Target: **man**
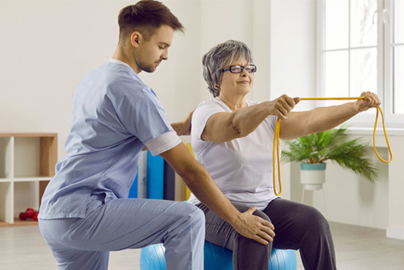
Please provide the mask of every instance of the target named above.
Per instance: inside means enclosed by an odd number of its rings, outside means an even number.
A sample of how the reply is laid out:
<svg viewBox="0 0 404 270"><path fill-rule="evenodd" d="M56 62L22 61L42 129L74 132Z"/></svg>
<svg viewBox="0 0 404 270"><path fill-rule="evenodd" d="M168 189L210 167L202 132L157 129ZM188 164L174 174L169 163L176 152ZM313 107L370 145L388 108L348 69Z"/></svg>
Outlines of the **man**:
<svg viewBox="0 0 404 270"><path fill-rule="evenodd" d="M50 182L43 196L39 219L40 229L57 262L59 269L107 269L109 252L129 248L141 248L151 244L163 243L166 248L167 269L203 269L204 214L198 209L189 203L140 199L127 199L135 175L140 152L145 145L153 155L161 155L184 180L189 187L202 202L231 224L243 235L264 244L272 240L274 227L268 222L254 215L255 207L241 214L221 192L201 165L194 160L177 135L189 135L191 113L184 121L170 125L163 107L150 87L146 86L137 75L140 71L153 72L161 62L168 59L168 50L172 42L174 30L183 30L182 24L161 2L145 0L122 9L119 15L120 36L118 46L112 58L88 74L74 92L70 132L66 141L66 157L57 163L55 176Z"/></svg>

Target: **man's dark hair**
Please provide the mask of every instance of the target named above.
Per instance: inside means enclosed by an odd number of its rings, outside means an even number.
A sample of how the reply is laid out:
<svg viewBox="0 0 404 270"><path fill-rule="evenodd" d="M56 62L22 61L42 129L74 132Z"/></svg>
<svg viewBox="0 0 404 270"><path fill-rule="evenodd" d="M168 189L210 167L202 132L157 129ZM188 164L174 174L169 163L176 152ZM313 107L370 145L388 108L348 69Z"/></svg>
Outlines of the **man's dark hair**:
<svg viewBox="0 0 404 270"><path fill-rule="evenodd" d="M165 25L169 26L175 30L179 30L183 32L184 28L175 15L173 15L169 9L165 5L160 2L152 0L143 0L133 5L127 6L120 11L118 18L118 22L120 30L120 39L125 39L135 31L141 33L144 39L148 40L160 26Z"/></svg>

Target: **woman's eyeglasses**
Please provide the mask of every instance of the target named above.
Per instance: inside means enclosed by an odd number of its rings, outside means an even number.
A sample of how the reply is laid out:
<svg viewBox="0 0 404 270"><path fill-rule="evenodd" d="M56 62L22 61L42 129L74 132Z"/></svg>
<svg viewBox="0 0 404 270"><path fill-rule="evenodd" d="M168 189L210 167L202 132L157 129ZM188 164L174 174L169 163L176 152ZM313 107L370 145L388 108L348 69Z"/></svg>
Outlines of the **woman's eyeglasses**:
<svg viewBox="0 0 404 270"><path fill-rule="evenodd" d="M230 71L232 73L241 73L243 70L244 69L249 73L255 73L257 71L257 67L254 65L248 65L244 66L240 65L233 65L229 67L221 70L223 71L221 72Z"/></svg>

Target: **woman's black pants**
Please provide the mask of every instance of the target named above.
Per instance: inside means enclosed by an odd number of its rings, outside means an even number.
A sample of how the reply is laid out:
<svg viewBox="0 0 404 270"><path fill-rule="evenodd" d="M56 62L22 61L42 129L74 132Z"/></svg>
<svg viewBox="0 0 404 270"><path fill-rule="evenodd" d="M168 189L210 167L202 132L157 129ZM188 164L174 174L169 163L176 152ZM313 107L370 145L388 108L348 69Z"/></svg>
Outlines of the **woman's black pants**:
<svg viewBox="0 0 404 270"><path fill-rule="evenodd" d="M233 250L233 264L235 270L268 270L270 257L272 248L281 249L290 249L299 250L305 270L336 270L335 254L333 242L328 222L320 212L313 207L283 199L278 198L274 200L262 211L257 210L254 214L271 222L276 227L274 231L276 235L273 242L266 245L261 244L245 237L236 232L232 226L217 215L203 204L196 205L204 211L206 219L206 240L214 244ZM241 212L247 211L250 207L240 203L232 203Z"/></svg>

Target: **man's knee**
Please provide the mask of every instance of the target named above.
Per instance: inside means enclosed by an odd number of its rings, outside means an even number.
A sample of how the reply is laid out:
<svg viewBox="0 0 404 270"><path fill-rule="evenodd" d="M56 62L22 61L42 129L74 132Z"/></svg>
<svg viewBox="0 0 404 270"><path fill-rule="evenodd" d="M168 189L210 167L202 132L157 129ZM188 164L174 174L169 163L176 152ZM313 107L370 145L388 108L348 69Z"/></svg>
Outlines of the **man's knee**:
<svg viewBox="0 0 404 270"><path fill-rule="evenodd" d="M197 207L194 205L184 202L180 202L177 208L178 213L177 217L179 222L180 222L184 225L189 226L189 225L193 226L197 225L198 226L205 226L205 216L202 210L201 210Z"/></svg>
<svg viewBox="0 0 404 270"><path fill-rule="evenodd" d="M202 239L204 239L205 231L205 217L203 211L195 206L190 204L184 203L177 208L178 214L175 221L172 225L172 229L163 242L166 246L171 243L176 243L176 241L171 241L178 238L187 237L192 236L192 238L200 236L198 235L203 235Z"/></svg>
<svg viewBox="0 0 404 270"><path fill-rule="evenodd" d="M205 224L205 215L203 211L197 207L193 205L189 204L190 208L188 211L189 220L191 223L200 225L204 226Z"/></svg>

